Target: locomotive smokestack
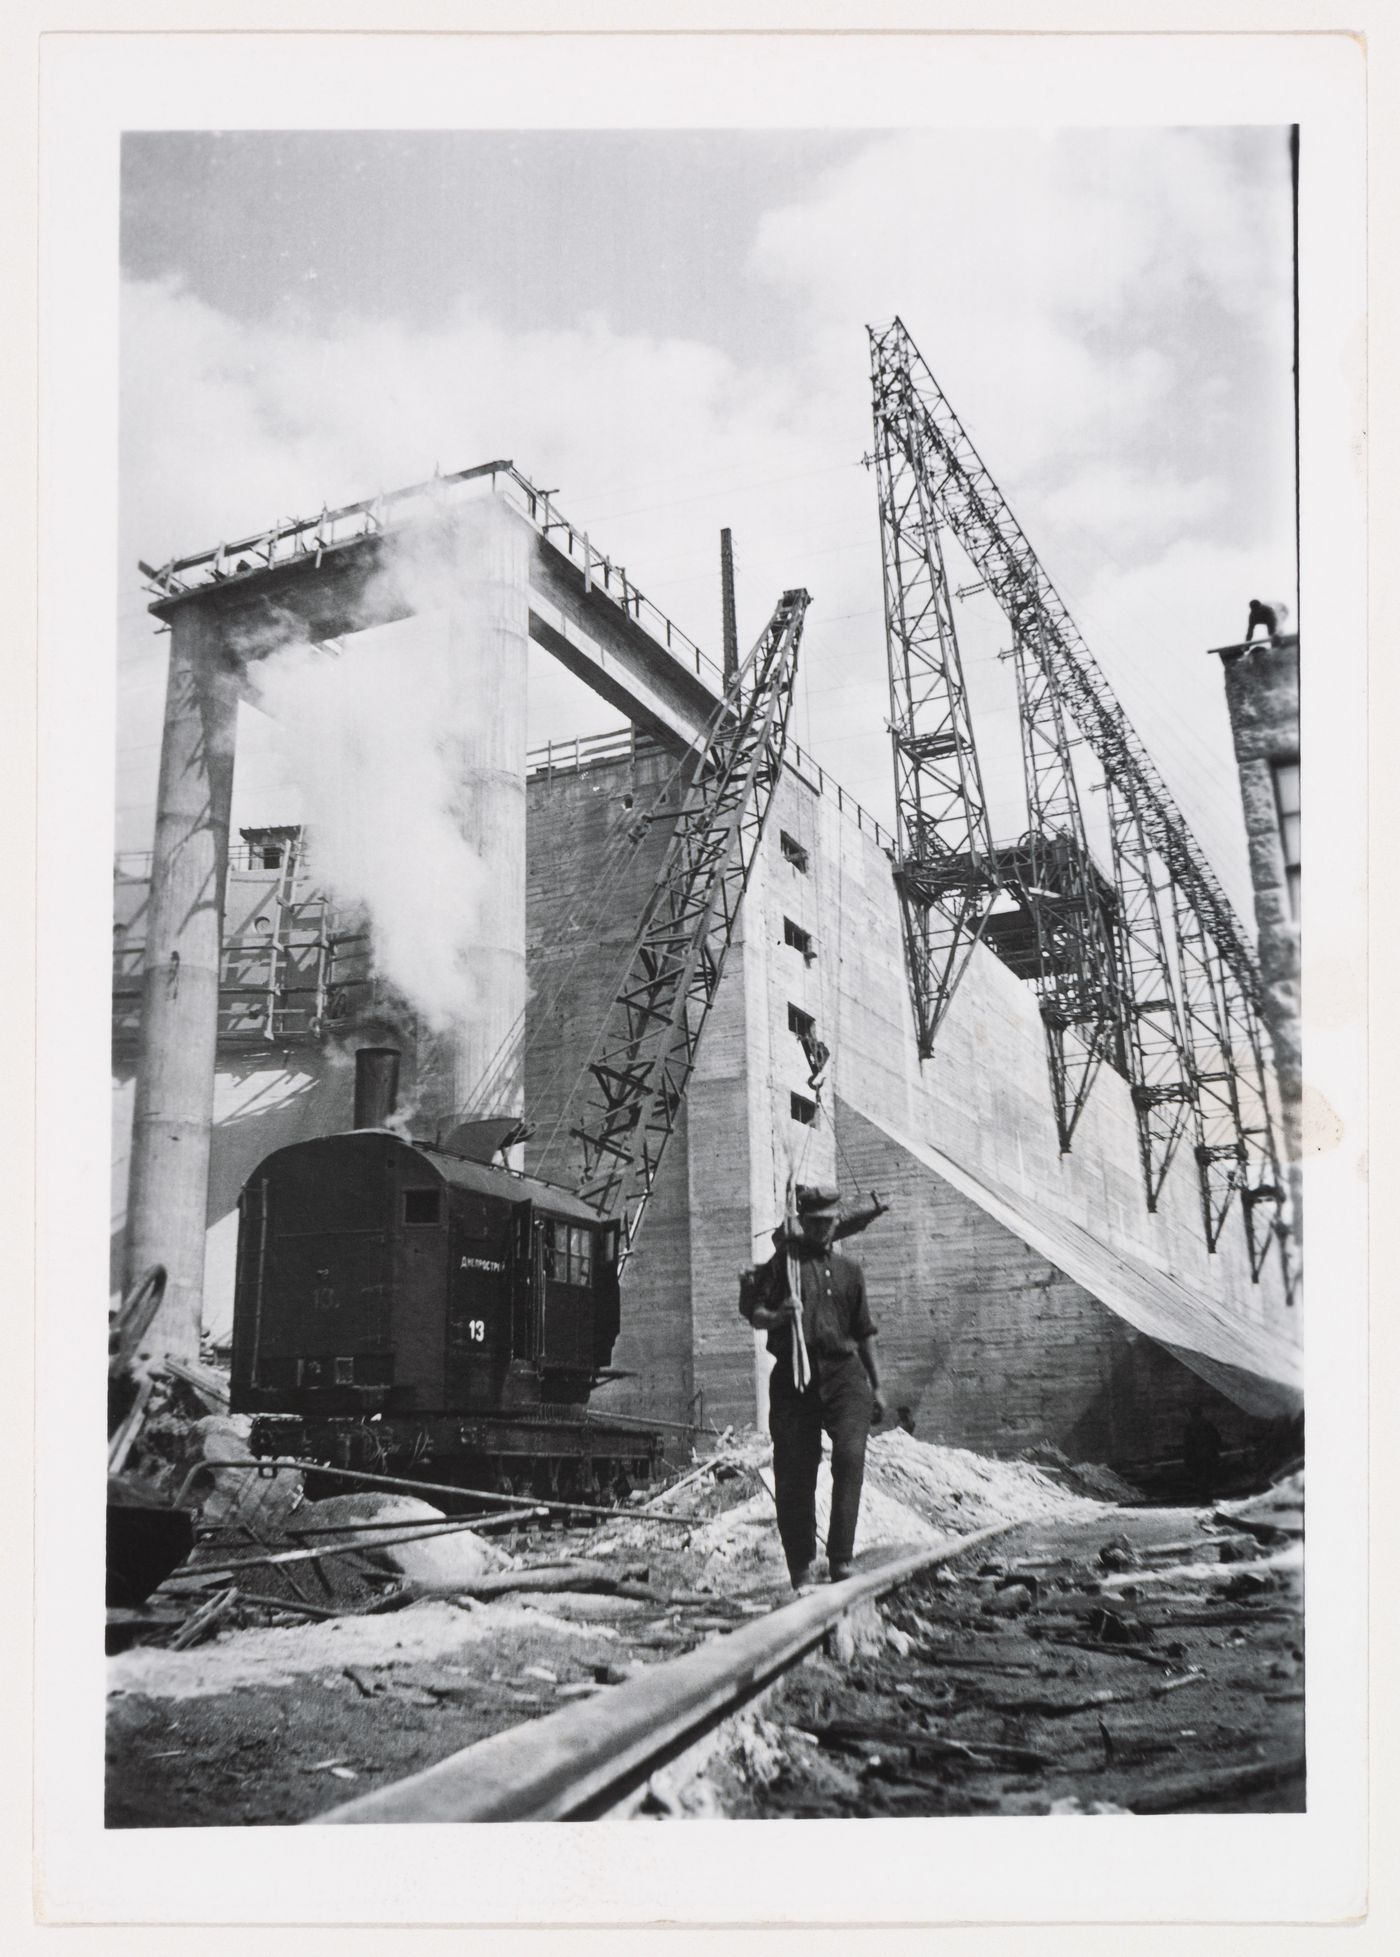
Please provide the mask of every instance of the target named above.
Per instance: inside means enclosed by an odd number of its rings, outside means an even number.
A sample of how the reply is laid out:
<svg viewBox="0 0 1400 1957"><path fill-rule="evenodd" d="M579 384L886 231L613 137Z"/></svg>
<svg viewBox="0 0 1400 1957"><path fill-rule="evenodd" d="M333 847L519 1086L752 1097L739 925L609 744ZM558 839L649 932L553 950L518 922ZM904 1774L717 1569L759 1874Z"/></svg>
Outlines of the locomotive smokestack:
<svg viewBox="0 0 1400 1957"><path fill-rule="evenodd" d="M361 1047L355 1054L356 1067L353 1124L355 1130L385 1126L396 1109L400 1055L399 1049L387 1047Z"/></svg>

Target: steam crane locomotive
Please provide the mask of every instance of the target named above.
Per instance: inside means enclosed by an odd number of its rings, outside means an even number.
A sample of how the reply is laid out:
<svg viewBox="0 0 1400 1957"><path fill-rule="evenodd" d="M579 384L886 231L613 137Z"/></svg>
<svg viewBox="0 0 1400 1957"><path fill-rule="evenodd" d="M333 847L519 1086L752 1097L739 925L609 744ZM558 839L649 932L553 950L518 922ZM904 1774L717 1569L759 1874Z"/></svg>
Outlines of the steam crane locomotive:
<svg viewBox="0 0 1400 1957"><path fill-rule="evenodd" d="M394 1120L399 1055L386 1047L359 1050L354 1130L280 1148L258 1165L241 1193L230 1407L253 1415L252 1451L372 1470L431 1472L462 1486L585 1497L650 1477L664 1444L654 1431L589 1409L591 1389L607 1376L620 1322L620 1279L685 1093L781 767L807 592L788 591L697 742L666 855L642 916L628 968L598 1037L573 1131L583 1158L576 1190L519 1174L498 1161L519 1126L511 1121L465 1123L442 1145L409 1138Z"/></svg>

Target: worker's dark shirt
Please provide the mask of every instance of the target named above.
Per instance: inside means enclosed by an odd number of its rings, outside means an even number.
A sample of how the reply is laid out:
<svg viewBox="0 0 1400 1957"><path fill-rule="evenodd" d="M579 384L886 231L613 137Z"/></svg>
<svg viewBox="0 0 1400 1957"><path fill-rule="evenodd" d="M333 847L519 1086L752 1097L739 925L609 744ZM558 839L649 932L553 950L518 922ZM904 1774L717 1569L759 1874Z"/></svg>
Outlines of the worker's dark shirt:
<svg viewBox="0 0 1400 1957"><path fill-rule="evenodd" d="M860 1266L842 1255L818 1249L804 1241L792 1247L800 1275L803 1312L803 1333L809 1354L820 1361L834 1362L856 1353L858 1342L877 1334L867 1304L864 1274ZM755 1307L777 1308L789 1294L786 1254L781 1250L759 1269L755 1284L740 1308L749 1317ZM790 1355L791 1333L788 1323L767 1331L767 1348L780 1360Z"/></svg>

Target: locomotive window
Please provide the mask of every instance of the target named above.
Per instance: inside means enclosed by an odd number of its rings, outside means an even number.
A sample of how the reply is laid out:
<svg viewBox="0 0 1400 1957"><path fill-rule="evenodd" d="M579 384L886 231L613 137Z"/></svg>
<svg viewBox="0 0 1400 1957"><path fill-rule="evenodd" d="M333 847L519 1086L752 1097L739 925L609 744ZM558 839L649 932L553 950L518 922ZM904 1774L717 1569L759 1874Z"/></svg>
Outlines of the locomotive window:
<svg viewBox="0 0 1400 1957"><path fill-rule="evenodd" d="M353 1357L347 1357L337 1356L334 1360L334 1379L336 1384L354 1384L355 1372L355 1362Z"/></svg>
<svg viewBox="0 0 1400 1957"><path fill-rule="evenodd" d="M572 1228L570 1234L570 1257L571 1281L580 1285L590 1285L592 1274L592 1251L591 1232L583 1228Z"/></svg>
<svg viewBox="0 0 1400 1957"><path fill-rule="evenodd" d="M431 1189L408 1189L403 1192L403 1222L410 1225L437 1225L440 1220L440 1190Z"/></svg>
<svg viewBox="0 0 1400 1957"><path fill-rule="evenodd" d="M555 1281L585 1287L592 1283L592 1253L591 1230L556 1222L553 1230L552 1269L547 1272Z"/></svg>

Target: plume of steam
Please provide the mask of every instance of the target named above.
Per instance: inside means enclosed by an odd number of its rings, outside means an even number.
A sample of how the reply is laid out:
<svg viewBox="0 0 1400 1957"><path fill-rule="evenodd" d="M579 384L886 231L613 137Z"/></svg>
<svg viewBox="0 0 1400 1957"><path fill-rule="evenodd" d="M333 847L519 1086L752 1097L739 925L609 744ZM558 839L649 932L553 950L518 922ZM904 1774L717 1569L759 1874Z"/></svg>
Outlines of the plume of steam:
<svg viewBox="0 0 1400 1957"><path fill-rule="evenodd" d="M412 612L395 624L369 624L321 647L290 639L261 661L255 675L260 703L274 719L289 771L300 785L311 853L320 879L340 901L362 904L370 919L376 967L435 1031L451 1034L468 1026L484 1006L479 956L486 873L472 840L473 757L480 751L484 661L491 656L471 561L471 525L429 526L395 539L379 577L364 598L367 621L388 611Z"/></svg>

